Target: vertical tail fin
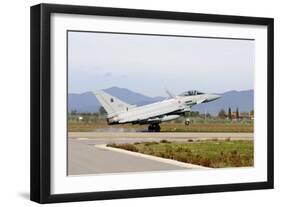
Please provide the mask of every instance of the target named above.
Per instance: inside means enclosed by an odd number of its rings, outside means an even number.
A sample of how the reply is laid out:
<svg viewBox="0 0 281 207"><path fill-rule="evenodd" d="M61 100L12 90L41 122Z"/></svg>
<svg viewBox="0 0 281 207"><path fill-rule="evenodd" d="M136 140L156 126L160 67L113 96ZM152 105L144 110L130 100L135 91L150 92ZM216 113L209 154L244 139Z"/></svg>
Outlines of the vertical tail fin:
<svg viewBox="0 0 281 207"><path fill-rule="evenodd" d="M128 111L129 108L132 108L136 106L132 105L131 105L101 90L101 91L96 92L94 93L96 97L100 103L104 108L108 114L111 114L117 112Z"/></svg>

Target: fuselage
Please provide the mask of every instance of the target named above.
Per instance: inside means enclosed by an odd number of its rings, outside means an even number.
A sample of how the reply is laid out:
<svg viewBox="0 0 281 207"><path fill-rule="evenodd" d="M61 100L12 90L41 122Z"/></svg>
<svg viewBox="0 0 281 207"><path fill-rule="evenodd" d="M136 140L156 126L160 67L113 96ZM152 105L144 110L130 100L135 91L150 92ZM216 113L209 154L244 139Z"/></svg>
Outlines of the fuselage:
<svg viewBox="0 0 281 207"><path fill-rule="evenodd" d="M179 96L158 102L142 106L130 108L127 108L127 110L120 112L115 112L111 114L108 114L108 124L126 124L124 123L140 124L161 123L161 122L173 120L178 118L186 112L190 111L192 106L199 103L208 102L219 98L219 96L214 94L201 94L199 95Z"/></svg>

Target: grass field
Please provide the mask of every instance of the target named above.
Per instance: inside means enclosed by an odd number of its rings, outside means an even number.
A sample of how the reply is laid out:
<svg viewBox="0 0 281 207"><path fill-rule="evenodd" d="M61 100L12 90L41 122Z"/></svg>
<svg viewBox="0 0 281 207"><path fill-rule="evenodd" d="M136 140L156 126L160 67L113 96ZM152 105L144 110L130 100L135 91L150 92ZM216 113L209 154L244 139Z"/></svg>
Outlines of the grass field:
<svg viewBox="0 0 281 207"><path fill-rule="evenodd" d="M253 166L253 141L243 140L235 141L231 141L228 139L221 141L214 140L210 141L202 141L179 143L181 142L170 142L166 140L163 140L159 142L146 142L130 144L112 144L106 145L112 147L119 148L131 151L160 157L164 158L173 159L178 161L200 165L213 168L238 167Z"/></svg>
<svg viewBox="0 0 281 207"><path fill-rule="evenodd" d="M167 122L161 124L161 132L253 132L253 122L248 123L240 122L198 122L192 123L187 126L183 123L175 123ZM92 123L78 122L68 122L68 132L88 132L95 131L98 129L102 129L110 127L107 125L105 121L97 121ZM137 125L125 124L123 125L116 125L110 126L112 128L138 129L139 130L147 130L147 125Z"/></svg>

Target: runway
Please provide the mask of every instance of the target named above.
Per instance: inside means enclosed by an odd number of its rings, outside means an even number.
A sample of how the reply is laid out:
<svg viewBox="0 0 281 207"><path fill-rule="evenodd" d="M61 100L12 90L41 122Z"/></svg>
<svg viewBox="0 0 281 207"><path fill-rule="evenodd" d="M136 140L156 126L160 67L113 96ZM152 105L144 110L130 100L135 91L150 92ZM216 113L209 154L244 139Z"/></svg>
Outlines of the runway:
<svg viewBox="0 0 281 207"><path fill-rule="evenodd" d="M192 169L192 167L178 165L172 162L164 162L160 159L151 159L143 156L136 156L122 151L117 151L99 147L101 145L105 145L109 143L130 143L148 141L159 141L163 139L174 141L184 142L192 140L203 140L210 139L214 140L225 139L237 140L242 139L253 139L253 133L163 133L127 132L123 133L117 132L70 132L68 135L68 175L100 174L109 173L140 172L152 171L185 170Z"/></svg>

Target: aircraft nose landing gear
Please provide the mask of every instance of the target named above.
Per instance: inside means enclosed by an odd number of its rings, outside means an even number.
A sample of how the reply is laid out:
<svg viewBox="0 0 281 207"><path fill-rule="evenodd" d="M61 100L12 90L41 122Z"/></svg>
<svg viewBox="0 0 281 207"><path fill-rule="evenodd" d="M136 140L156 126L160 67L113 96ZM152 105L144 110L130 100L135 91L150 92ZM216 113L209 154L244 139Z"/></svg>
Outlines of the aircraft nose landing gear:
<svg viewBox="0 0 281 207"><path fill-rule="evenodd" d="M185 120L185 125L189 126L188 125L190 124L190 120L188 119Z"/></svg>
<svg viewBox="0 0 281 207"><path fill-rule="evenodd" d="M151 132L160 132L160 128L161 129L159 124L153 123L155 124L150 124L148 127L148 131Z"/></svg>

